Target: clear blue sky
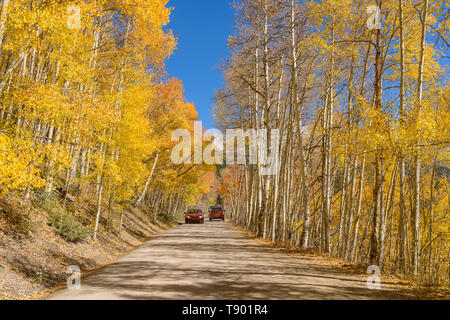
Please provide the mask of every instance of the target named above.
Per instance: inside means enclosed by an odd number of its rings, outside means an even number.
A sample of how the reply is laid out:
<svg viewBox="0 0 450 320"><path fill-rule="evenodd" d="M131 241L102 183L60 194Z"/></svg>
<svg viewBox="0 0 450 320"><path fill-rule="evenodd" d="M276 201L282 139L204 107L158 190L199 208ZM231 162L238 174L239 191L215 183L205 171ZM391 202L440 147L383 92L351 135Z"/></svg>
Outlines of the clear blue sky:
<svg viewBox="0 0 450 320"><path fill-rule="evenodd" d="M231 6L231 0L170 0L167 7L174 7L168 29L172 29L178 40L178 48L172 57L168 60L166 69L171 77L175 77L183 81L187 100L195 104L205 127L214 128L214 122L211 115L212 103L215 91L223 85L222 73L218 68L221 61L229 55L227 47L227 40L233 29L234 12Z"/></svg>

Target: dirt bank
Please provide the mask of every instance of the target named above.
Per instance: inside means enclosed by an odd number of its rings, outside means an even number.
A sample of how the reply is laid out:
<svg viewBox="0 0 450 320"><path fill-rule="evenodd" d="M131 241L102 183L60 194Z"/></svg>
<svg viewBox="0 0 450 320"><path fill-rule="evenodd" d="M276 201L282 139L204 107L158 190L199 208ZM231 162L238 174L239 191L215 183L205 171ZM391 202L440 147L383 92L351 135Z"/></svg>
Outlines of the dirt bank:
<svg viewBox="0 0 450 320"><path fill-rule="evenodd" d="M139 246L146 240L168 228L168 226L158 222L151 223L149 216L143 210L135 209L124 211L123 226L120 235L116 226L105 228L106 222L103 218L98 238L95 242L91 235L78 243L68 242L55 233L54 229L48 223L50 214L32 205L28 212L17 212L21 216L28 215L27 227L31 230L25 233L17 231L17 226L12 225L8 214L12 207L23 206L23 203L18 203L19 200L12 198L0 202L0 299L31 299L40 298L66 281L67 277L66 270L69 265L78 265L84 272L95 269L112 261L130 250ZM92 212L86 211L85 216L87 224L91 224L95 216ZM86 208L90 207L89 203Z"/></svg>

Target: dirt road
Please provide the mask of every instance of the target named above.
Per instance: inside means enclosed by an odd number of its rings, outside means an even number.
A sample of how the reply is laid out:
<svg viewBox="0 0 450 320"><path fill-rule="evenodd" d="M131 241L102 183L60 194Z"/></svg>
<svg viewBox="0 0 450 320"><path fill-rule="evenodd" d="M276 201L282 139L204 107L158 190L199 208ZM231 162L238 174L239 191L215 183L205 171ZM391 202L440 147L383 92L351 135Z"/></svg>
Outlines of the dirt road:
<svg viewBox="0 0 450 320"><path fill-rule="evenodd" d="M235 230L228 222L208 222L203 225L182 225L154 238L139 248L107 266L83 278L80 290L61 290L50 296L49 299L84 299L88 300L109 299L178 299L182 300L237 299L249 300L264 299L394 299L413 298L385 286L379 291L368 290L363 277L339 273L331 267L319 265L309 260L291 256L270 248L264 247Z"/></svg>

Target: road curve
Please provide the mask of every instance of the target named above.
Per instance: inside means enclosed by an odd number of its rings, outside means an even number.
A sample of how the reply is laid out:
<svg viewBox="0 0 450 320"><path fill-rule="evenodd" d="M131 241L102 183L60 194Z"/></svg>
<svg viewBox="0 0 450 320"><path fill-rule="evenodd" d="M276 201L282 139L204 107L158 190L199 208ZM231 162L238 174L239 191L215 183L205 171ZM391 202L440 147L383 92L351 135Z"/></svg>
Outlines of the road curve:
<svg viewBox="0 0 450 320"><path fill-rule="evenodd" d="M207 222L203 225L182 225L154 238L132 252L122 257L115 262L96 271L83 278L80 290L60 290L50 296L51 300L119 300L127 299L166 300L237 300L272 300L345 299L357 300L366 299L401 299L414 298L384 285L382 291L367 290L365 278L337 272L332 267L319 265L305 258L294 257L270 248L265 247L246 237L226 222L217 221Z"/></svg>

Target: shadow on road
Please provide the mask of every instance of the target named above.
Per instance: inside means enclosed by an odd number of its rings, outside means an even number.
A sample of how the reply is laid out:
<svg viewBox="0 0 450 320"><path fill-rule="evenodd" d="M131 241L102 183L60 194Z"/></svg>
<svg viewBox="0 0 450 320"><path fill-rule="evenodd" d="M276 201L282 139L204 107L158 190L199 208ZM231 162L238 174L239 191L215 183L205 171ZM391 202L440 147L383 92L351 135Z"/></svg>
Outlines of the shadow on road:
<svg viewBox="0 0 450 320"><path fill-rule="evenodd" d="M365 279L355 276L335 272L331 267L318 265L312 262L287 255L271 248L264 247L246 237L232 228L228 223L218 222L207 222L203 225L183 225L153 239L138 249L107 266L91 274L82 280L82 289L77 291L64 290L52 295L51 299L147 299L219 300L296 299L401 299L412 298L407 295L388 288L380 291L367 290Z"/></svg>

